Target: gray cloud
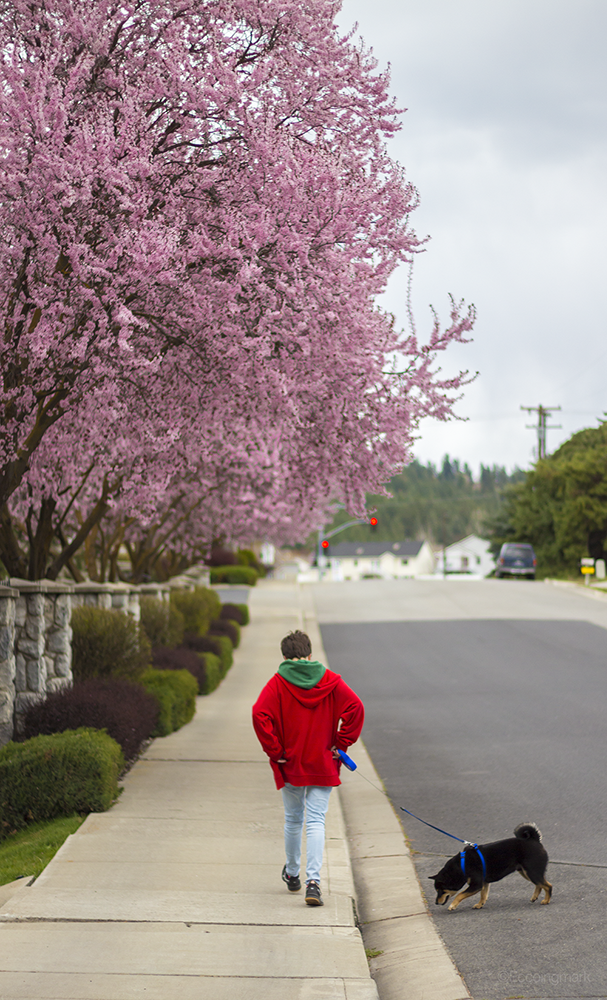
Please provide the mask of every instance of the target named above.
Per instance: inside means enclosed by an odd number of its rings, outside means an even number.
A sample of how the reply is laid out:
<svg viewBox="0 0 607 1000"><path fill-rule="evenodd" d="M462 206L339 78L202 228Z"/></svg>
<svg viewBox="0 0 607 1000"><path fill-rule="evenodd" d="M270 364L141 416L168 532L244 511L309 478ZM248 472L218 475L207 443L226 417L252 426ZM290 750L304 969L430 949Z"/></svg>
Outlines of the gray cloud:
<svg viewBox="0 0 607 1000"><path fill-rule="evenodd" d="M562 430L550 433L549 444L553 448L578 428L591 425L607 406L605 379L607 363L603 298L607 221L605 170L607 163L607 97L604 40L607 35L607 4L600 0L377 0L372 6L359 0L345 0L339 23L346 28L358 19L360 32L383 66L391 63L393 92L399 103L409 109L390 151L402 162L423 199L413 223L419 233L433 236L426 253L417 260L414 290L415 310L422 326L430 301L446 316L448 291L474 302L480 312L474 344L454 350L444 368L460 365L481 371L477 382L468 389L459 411L471 418L469 424L427 425L417 449L420 459L438 460L446 450L475 465L482 462L528 465L534 440L519 405L563 404ZM384 301L405 324L405 274L394 276Z"/></svg>

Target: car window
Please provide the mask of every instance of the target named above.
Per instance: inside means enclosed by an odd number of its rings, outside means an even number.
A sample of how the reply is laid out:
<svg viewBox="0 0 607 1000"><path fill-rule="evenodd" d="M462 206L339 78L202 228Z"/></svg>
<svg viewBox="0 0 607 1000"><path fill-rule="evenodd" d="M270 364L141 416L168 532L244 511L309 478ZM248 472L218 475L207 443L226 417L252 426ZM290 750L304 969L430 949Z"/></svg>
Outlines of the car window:
<svg viewBox="0 0 607 1000"><path fill-rule="evenodd" d="M528 544L507 544L504 548L503 553L512 556L522 558L532 555L533 551L532 546Z"/></svg>

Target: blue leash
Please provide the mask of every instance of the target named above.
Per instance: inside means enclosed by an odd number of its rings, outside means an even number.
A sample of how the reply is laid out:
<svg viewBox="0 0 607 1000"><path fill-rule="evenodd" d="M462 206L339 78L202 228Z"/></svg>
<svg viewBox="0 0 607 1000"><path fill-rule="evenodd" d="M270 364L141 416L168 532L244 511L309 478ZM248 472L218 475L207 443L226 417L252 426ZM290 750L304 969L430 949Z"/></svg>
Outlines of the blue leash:
<svg viewBox="0 0 607 1000"><path fill-rule="evenodd" d="M460 863L462 872L466 878L465 859L466 849L471 848L476 851L481 862L482 867L483 881L486 879L486 863L484 857L477 844L469 842L447 832L442 829L427 822L401 806L400 809L425 825L465 845L463 850L460 853ZM357 769L355 762L342 750L337 751L342 762L349 770L353 771ZM371 784L376 787L373 783L366 779Z"/></svg>
<svg viewBox="0 0 607 1000"><path fill-rule="evenodd" d="M476 843L471 843L453 835L425 821L408 810L401 806L400 809L425 825L451 838L456 840L465 845L464 849L460 853L460 864L462 872L466 877L466 869L465 865L466 849L471 848L476 851L481 862L483 879L484 882L486 878L486 863L483 855Z"/></svg>

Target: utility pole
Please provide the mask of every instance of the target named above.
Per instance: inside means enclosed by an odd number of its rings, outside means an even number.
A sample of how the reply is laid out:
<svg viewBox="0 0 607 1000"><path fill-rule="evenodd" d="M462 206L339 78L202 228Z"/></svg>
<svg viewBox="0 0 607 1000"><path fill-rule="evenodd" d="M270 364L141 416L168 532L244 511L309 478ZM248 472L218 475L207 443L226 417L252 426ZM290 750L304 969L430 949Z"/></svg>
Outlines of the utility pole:
<svg viewBox="0 0 607 1000"><path fill-rule="evenodd" d="M547 419L550 413L561 410L561 406L551 407L545 407L540 404L536 407L520 406L521 410L525 410L529 412L538 414L538 421L537 425L526 425L528 429L532 429L536 430L538 439L538 445L537 454L538 460L546 457L546 433L547 429L559 429L563 425L547 425Z"/></svg>

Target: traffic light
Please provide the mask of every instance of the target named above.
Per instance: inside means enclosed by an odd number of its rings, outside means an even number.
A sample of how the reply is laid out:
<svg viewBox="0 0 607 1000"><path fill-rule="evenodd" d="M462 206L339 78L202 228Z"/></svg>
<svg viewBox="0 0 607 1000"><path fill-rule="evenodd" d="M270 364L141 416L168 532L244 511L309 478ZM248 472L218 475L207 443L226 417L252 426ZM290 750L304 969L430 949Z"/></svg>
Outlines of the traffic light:
<svg viewBox="0 0 607 1000"><path fill-rule="evenodd" d="M327 539L323 539L321 543L321 546L325 555L328 555L328 552L330 544L328 540Z"/></svg>
<svg viewBox="0 0 607 1000"><path fill-rule="evenodd" d="M376 516L372 516L370 519L369 523L372 531L374 531L377 527L378 523L378 519Z"/></svg>

